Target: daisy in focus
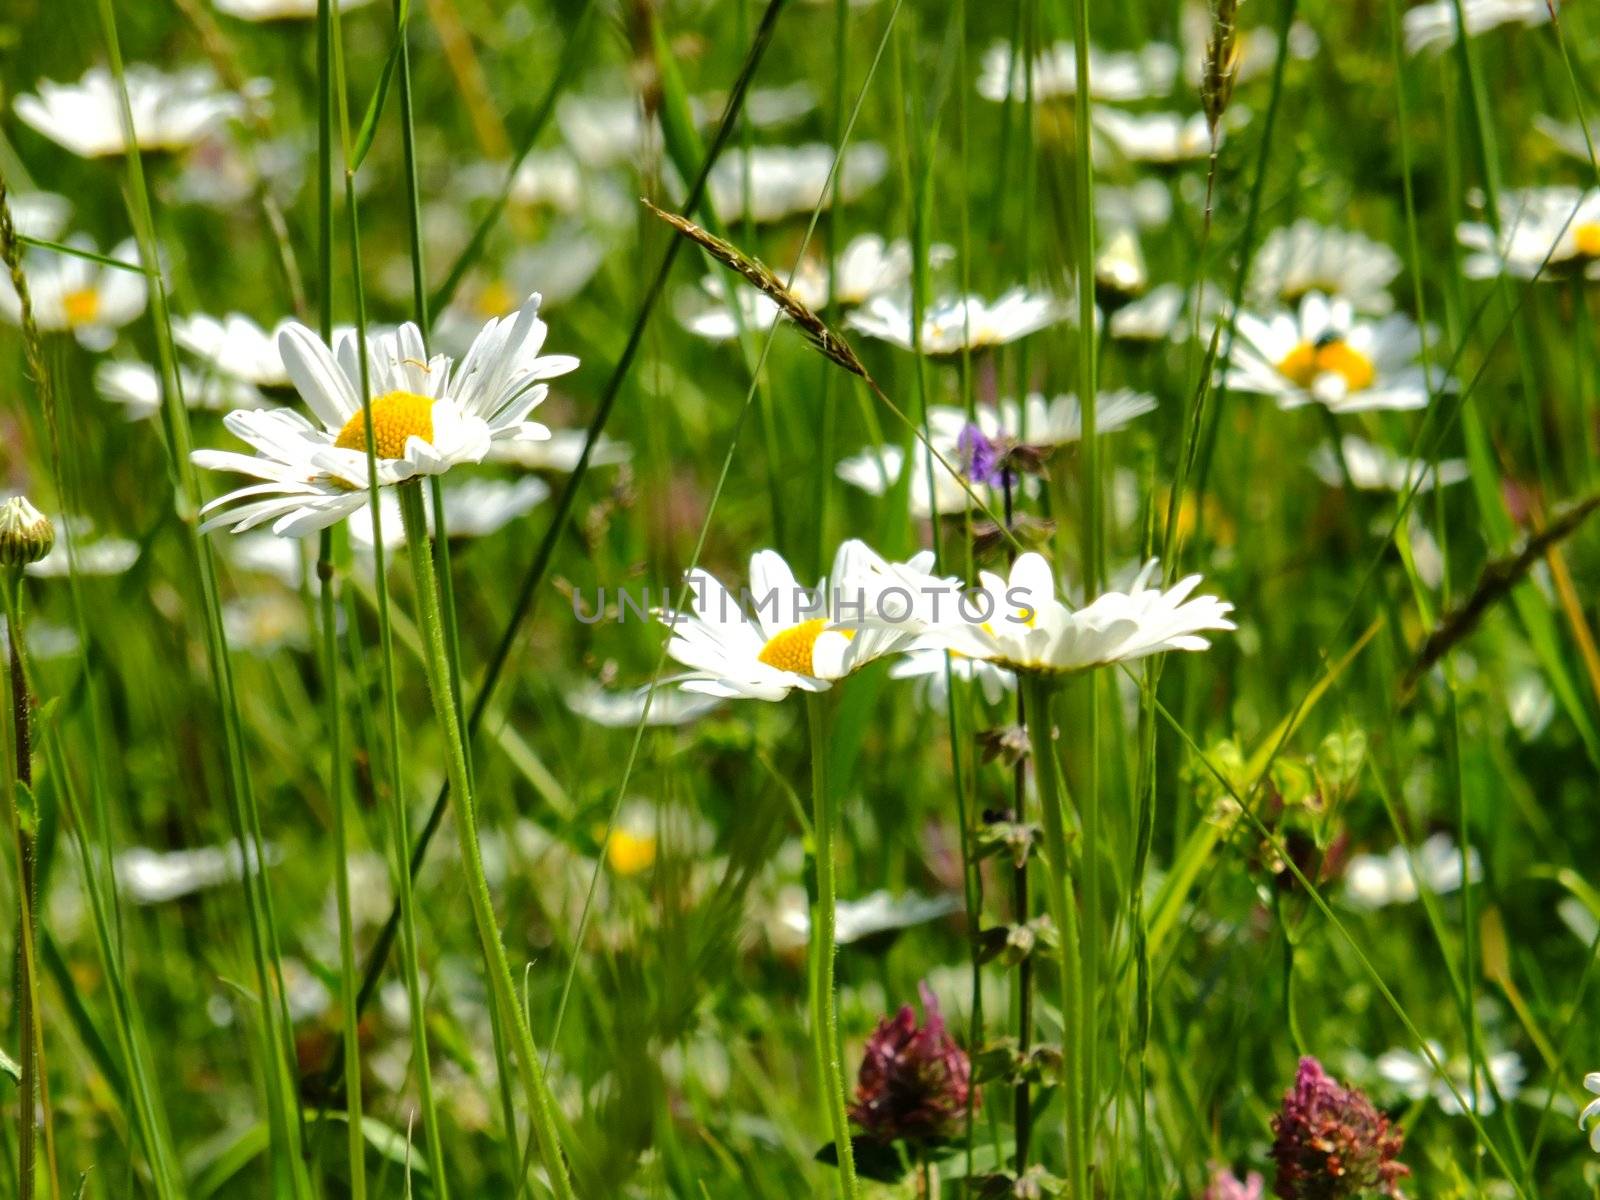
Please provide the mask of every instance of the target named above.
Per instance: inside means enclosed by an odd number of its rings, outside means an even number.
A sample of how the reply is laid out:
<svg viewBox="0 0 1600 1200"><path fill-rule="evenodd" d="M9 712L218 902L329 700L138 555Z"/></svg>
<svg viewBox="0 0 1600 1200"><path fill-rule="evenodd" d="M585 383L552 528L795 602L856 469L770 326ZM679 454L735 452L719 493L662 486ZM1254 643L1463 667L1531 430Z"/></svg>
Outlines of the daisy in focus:
<svg viewBox="0 0 1600 1200"><path fill-rule="evenodd" d="M566 355L539 355L548 329L538 315L537 292L513 316L486 324L460 363L440 354L428 359L419 330L410 324L366 340L378 486L391 486L424 475L442 475L458 464L482 462L496 442L539 441L549 437L549 430L526 417L548 395L546 380L575 370L578 360ZM226 525L238 533L270 521L273 533L294 538L327 527L367 504L367 440L357 339L341 336L333 352L309 328L294 322L280 332L279 348L292 382L316 419L315 423L291 408L229 413L226 428L252 446L256 454L201 449L192 456L198 466L243 474L259 481L217 498L205 507L203 530Z"/></svg>
<svg viewBox="0 0 1600 1200"><path fill-rule="evenodd" d="M912 580L906 567L860 578L857 585L865 594L868 614L884 611L887 591L907 591L917 598L915 617L898 628L922 627L916 646L941 648L1021 672L1062 675L1135 660L1170 650L1203 650L1210 647L1205 632L1234 630L1231 604L1209 595L1190 598L1201 578L1193 574L1168 589L1148 586L1158 564L1152 559L1139 572L1127 590L1106 592L1082 608L1074 609L1058 599L1052 566L1042 555L1030 551L1017 557L1007 578L982 571L977 589L939 591L940 580Z"/></svg>
<svg viewBox="0 0 1600 1200"><path fill-rule="evenodd" d="M1471 252L1463 262L1462 270L1470 278L1490 278L1502 274L1518 279L1551 278L1574 273L1590 279L1600 278L1600 191L1559 186L1515 190L1501 197L1498 234L1487 222L1465 222L1457 227L1458 242Z"/></svg>
<svg viewBox="0 0 1600 1200"><path fill-rule="evenodd" d="M1236 323L1237 335L1226 385L1235 390L1275 397L1280 408L1291 409L1319 403L1336 413L1421 409L1446 382L1439 378L1433 387L1418 359L1423 347L1423 332L1407 317L1395 314L1374 322L1358 317L1348 299L1330 299L1315 291L1303 298L1297 313L1283 312L1268 318L1240 312Z"/></svg>
<svg viewBox="0 0 1600 1200"><path fill-rule="evenodd" d="M924 310L919 339L914 338L910 294L903 290L874 298L848 318L850 328L907 350L919 349L926 355L943 356L1008 344L1069 318L1072 307L1058 297L1017 287L1006 292L992 302L975 295L945 297L932 303Z"/></svg>
<svg viewBox="0 0 1600 1200"><path fill-rule="evenodd" d="M34 319L40 331L48 333L70 332L87 350L104 351L115 342L117 331L143 314L147 300L147 280L140 270L111 267L81 256L31 247L26 256L25 267ZM11 324L21 324L21 304L8 275L0 272L0 313ZM138 252L131 239L111 249L109 257L131 264L137 262ZM77 234L66 245L90 254L96 251L92 241Z"/></svg>
<svg viewBox="0 0 1600 1200"><path fill-rule="evenodd" d="M1150 43L1136 51L1106 52L1090 45L1088 56L1091 99L1099 101L1128 102L1170 94L1177 75L1179 55L1175 47L1162 43ZM984 53L978 85L979 96L991 101L1024 101L1028 93L1027 65L1013 54L1009 43L996 42ZM1033 65L1032 88L1034 99L1074 101L1077 88L1076 53L1072 41L1060 41L1042 52Z"/></svg>
<svg viewBox="0 0 1600 1200"><path fill-rule="evenodd" d="M719 580L700 568L688 574L692 605L688 612L658 614L673 632L667 653L689 671L671 680L688 692L718 697L780 701L793 691L820 692L869 662L907 646L913 635L892 623L871 629L837 628L835 622L860 610L854 581L891 572L894 568L858 539L839 546L830 575L813 588L802 588L785 560L773 550L761 550L751 557L749 587L741 597L730 593ZM907 566L922 578L932 564L932 552L923 552Z"/></svg>
<svg viewBox="0 0 1600 1200"><path fill-rule="evenodd" d="M1402 262L1393 249L1358 232L1324 226L1305 218L1271 231L1262 242L1251 268L1250 295L1257 305L1297 305L1312 291L1347 300L1356 311L1383 315L1393 310L1393 300L1387 289L1401 270Z"/></svg>
<svg viewBox="0 0 1600 1200"><path fill-rule="evenodd" d="M220 90L210 69L197 66L169 75L145 64L130 64L124 73L136 144L141 151L176 151L192 146L228 120L242 116L246 107L242 97ZM91 67L77 83L59 83L46 79L39 81L37 94L18 95L13 106L18 117L32 128L73 153L88 159L125 153L118 87L111 73L102 66Z"/></svg>

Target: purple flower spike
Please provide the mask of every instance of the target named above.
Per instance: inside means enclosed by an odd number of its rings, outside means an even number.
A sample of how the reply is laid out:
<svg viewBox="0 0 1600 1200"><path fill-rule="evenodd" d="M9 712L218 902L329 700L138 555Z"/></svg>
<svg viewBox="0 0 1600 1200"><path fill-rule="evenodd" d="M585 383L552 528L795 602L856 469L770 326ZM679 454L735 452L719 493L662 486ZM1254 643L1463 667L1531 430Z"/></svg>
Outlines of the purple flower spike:
<svg viewBox="0 0 1600 1200"><path fill-rule="evenodd" d="M953 1134L966 1112L971 1087L969 1058L948 1034L934 992L924 983L918 987L926 1019L919 1028L914 1008L906 1004L895 1015L882 1018L867 1043L858 1076L855 1101L850 1108L850 1118L870 1136L884 1142L901 1139L913 1142L935 1140Z"/></svg>
<svg viewBox="0 0 1600 1200"><path fill-rule="evenodd" d="M966 474L973 482L996 487L1003 486L1008 474L1002 465L1005 457L1005 448L986 435L978 425L969 423L962 430L958 438L957 448L966 464Z"/></svg>
<svg viewBox="0 0 1600 1200"><path fill-rule="evenodd" d="M1398 1181L1410 1171L1396 1160L1403 1143L1403 1135L1390 1129L1387 1116L1378 1112L1362 1091L1343 1087L1327 1075L1315 1057L1301 1058L1294 1086L1285 1095L1279 1114L1273 1120L1274 1141L1272 1155L1277 1165L1275 1195L1282 1200L1347 1200L1375 1196L1401 1200Z"/></svg>

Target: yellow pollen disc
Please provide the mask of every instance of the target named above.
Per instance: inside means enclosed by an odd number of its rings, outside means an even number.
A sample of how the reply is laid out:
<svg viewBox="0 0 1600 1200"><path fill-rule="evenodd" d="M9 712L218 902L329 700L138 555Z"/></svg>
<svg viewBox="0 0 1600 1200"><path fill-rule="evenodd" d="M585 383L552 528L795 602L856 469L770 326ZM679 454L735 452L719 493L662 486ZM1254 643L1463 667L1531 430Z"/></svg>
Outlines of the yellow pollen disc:
<svg viewBox="0 0 1600 1200"><path fill-rule="evenodd" d="M66 294L63 299L63 306L68 323L73 326L77 326L89 323L96 319L100 310L100 298L98 293L93 287L74 290Z"/></svg>
<svg viewBox="0 0 1600 1200"><path fill-rule="evenodd" d="M622 829L614 829L607 850L607 858L610 866L619 875L629 876L641 873L652 866L656 857L656 839L650 835L637 835Z"/></svg>
<svg viewBox="0 0 1600 1200"><path fill-rule="evenodd" d="M478 293L475 306L480 316L486 319L508 315L517 308L517 296L505 281L497 279L486 285Z"/></svg>
<svg viewBox="0 0 1600 1200"><path fill-rule="evenodd" d="M1277 365L1278 371L1301 388L1311 388L1318 376L1329 373L1341 375L1350 391L1361 391L1371 386L1375 378L1375 369L1370 359L1358 351L1351 349L1343 339L1334 339L1322 343L1302 342L1287 354Z"/></svg>
<svg viewBox="0 0 1600 1200"><path fill-rule="evenodd" d="M381 459L397 459L403 456L407 439L414 436L431 443L433 435L432 410L434 400L411 393L395 391L373 399L370 406L372 425L376 443L375 456ZM361 451L367 447L364 415L359 410L339 432L334 445L340 448Z"/></svg>
<svg viewBox="0 0 1600 1200"><path fill-rule="evenodd" d="M1600 257L1600 222L1587 222L1574 227L1573 232L1574 241L1579 254L1588 257Z"/></svg>
<svg viewBox="0 0 1600 1200"><path fill-rule="evenodd" d="M815 677L813 654L816 641L829 625L828 618L815 618L798 624L777 634L768 641L758 655L759 661L776 669ZM853 637L853 630L839 630L846 639Z"/></svg>

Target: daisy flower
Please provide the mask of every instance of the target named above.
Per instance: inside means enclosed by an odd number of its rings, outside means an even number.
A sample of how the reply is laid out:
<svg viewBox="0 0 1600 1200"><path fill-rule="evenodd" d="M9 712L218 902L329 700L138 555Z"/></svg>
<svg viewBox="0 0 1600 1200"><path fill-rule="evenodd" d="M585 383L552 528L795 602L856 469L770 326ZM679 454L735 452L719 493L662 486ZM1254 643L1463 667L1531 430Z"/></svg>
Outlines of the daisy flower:
<svg viewBox="0 0 1600 1200"><path fill-rule="evenodd" d="M517 247L497 270L478 271L436 322L434 342L448 350L466 349L484 321L512 314L537 282L545 309L571 299L584 289L604 261L605 247L577 221L564 220L556 224L541 242Z"/></svg>
<svg viewBox="0 0 1600 1200"><path fill-rule="evenodd" d="M1581 1112L1578 1119L1579 1129L1585 1128L1596 1116L1600 1116L1600 1072L1592 1072L1585 1075L1583 1085L1586 1091L1596 1095L1597 1099L1590 1101ZM1590 1129L1590 1144L1593 1151L1600 1154L1600 1121Z"/></svg>
<svg viewBox="0 0 1600 1200"><path fill-rule="evenodd" d="M1145 292L1149 284L1149 274L1136 231L1130 226L1112 227L1106 246L1094 260L1094 282L1099 305L1113 311L1136 299Z"/></svg>
<svg viewBox="0 0 1600 1200"><path fill-rule="evenodd" d="M1384 315L1393 309L1393 300L1387 289L1401 270L1401 259L1389 246L1375 241L1358 232L1323 226L1308 219L1301 219L1288 226L1273 230L1262 242L1251 269L1250 294L1258 305L1297 304L1311 291L1347 300L1358 311Z"/></svg>
<svg viewBox="0 0 1600 1200"><path fill-rule="evenodd" d="M1351 481L1357 489L1400 493L1415 490L1422 492L1430 491L1438 483L1449 485L1463 481L1469 474L1467 462L1457 459L1440 461L1437 472L1430 462L1403 458L1381 446L1375 445L1353 435L1341 437L1343 467L1331 444L1324 443L1312 454L1311 465L1318 477L1330 487L1344 487L1344 469L1348 469Z"/></svg>
<svg viewBox="0 0 1600 1200"><path fill-rule="evenodd" d="M86 349L104 351L114 343L117 330L143 314L147 299L147 283L143 272L108 266L78 255L31 247L27 255L26 273L35 322L42 332L71 332ZM13 324L20 324L21 304L8 275L0 274L0 315ZM130 239L116 246L108 256L123 262L136 263L138 256L135 244ZM66 245L89 253L96 252L92 241L77 234Z"/></svg>
<svg viewBox="0 0 1600 1200"><path fill-rule="evenodd" d="M667 652L689 671L673 680L688 692L720 697L779 701L794 691L820 692L867 663L906 646L911 635L893 626L860 630L835 627L835 621L859 608L851 582L869 573L889 572L892 567L861 541L850 540L838 547L831 575L812 589L800 587L786 561L773 550L761 550L751 557L749 590L737 598L709 573L698 568L687 576L692 596L690 612L660 614L673 633ZM931 551L913 558L911 568L923 576L932 563ZM753 613L746 613L742 599L750 599Z"/></svg>
<svg viewBox="0 0 1600 1200"><path fill-rule="evenodd" d="M168 75L149 65L130 64L124 74L138 149L146 151L172 151L189 147L227 120L243 115L246 102L239 96L219 90L211 70L199 66ZM46 79L39 81L37 94L20 94L13 104L18 117L37 131L80 157L92 158L120 154L125 151L118 86L110 71L97 65L86 71L79 82L63 84Z"/></svg>
<svg viewBox="0 0 1600 1200"><path fill-rule="evenodd" d="M549 486L538 477L528 476L516 481L468 479L444 488L447 536L453 541L491 536L548 498ZM383 506L381 523L386 547L397 548L405 542L402 512L398 499L391 490L380 493ZM371 523L357 520L350 525L351 543L359 549L370 549L373 543ZM431 503L424 511L430 537L435 535Z"/></svg>
<svg viewBox="0 0 1600 1200"><path fill-rule="evenodd" d="M1582 126L1579 122L1565 123L1544 114L1537 114L1533 121L1535 127L1555 144L1562 151L1583 162L1592 164L1594 159Z"/></svg>
<svg viewBox="0 0 1600 1200"><path fill-rule="evenodd" d="M593 168L604 168L639 161L654 139L655 123L646 120L640 101L635 97L580 96L569 92L561 97L556 110L557 123L568 146L583 163Z"/></svg>
<svg viewBox="0 0 1600 1200"><path fill-rule="evenodd" d="M836 189L831 178L836 150L828 144L816 143L792 147L762 146L723 155L713 167L707 184L713 205L724 220L748 219L757 222L774 222L794 214L832 206ZM882 146L872 143L850 144L841 159L836 181L839 201L852 202L881 181L888 169L888 155Z"/></svg>
<svg viewBox="0 0 1600 1200"><path fill-rule="evenodd" d="M1436 52L1454 45L1458 34L1456 0L1432 0L1409 9L1402 18L1407 53ZM1519 24L1529 28L1544 24L1551 19L1550 0L1460 0L1463 23L1468 36L1475 36L1506 24Z"/></svg>
<svg viewBox="0 0 1600 1200"><path fill-rule="evenodd" d="M923 354L948 355L1007 344L1069 318L1072 310L1070 304L1048 293L1034 293L1018 286L990 302L977 295L947 296L929 305L924 311L920 339ZM857 331L908 350L913 349L911 296L903 290L875 297L850 316L847 323Z"/></svg>
<svg viewBox="0 0 1600 1200"><path fill-rule="evenodd" d="M1600 278L1600 191L1555 186L1515 190L1502 196L1498 235L1488 223L1468 222L1457 226L1458 241L1471 252L1463 262L1463 272L1470 278L1490 278L1501 274L1520 279L1548 278L1575 272L1592 279Z"/></svg>
<svg viewBox="0 0 1600 1200"><path fill-rule="evenodd" d="M1234 347L1226 384L1235 390L1276 397L1280 408L1291 409L1318 402L1336 413L1415 409L1427 406L1431 391L1426 373L1417 360L1423 345L1423 332L1405 316L1395 314L1374 322L1357 317L1349 300L1328 298L1314 291L1302 300L1297 313L1282 312L1268 319L1241 312L1236 321L1239 342Z"/></svg>
<svg viewBox="0 0 1600 1200"><path fill-rule="evenodd" d="M51 551L25 568L29 575L44 578L65 577L74 572L82 576L108 576L125 574L137 561L140 554L140 544L129 539L113 536L94 536L93 523L84 517L64 518L55 521L56 539Z"/></svg>
<svg viewBox="0 0 1600 1200"><path fill-rule="evenodd" d="M578 212L583 204L583 181L581 168L572 154L564 150L533 151L525 157L512 178L509 198L517 204L529 207L544 207L570 214ZM482 175L486 191L492 192L503 175L503 168L497 164L485 163Z"/></svg>
<svg viewBox="0 0 1600 1200"><path fill-rule="evenodd" d="M1098 107L1092 112L1095 129L1113 146L1120 157L1128 162L1171 165L1209 158L1211 150L1211 138L1205 114L1199 113L1188 116L1165 112L1131 114L1115 109ZM1225 124L1235 124L1239 118L1235 117Z"/></svg>
<svg viewBox="0 0 1600 1200"><path fill-rule="evenodd" d="M509 464L528 470L543 470L566 473L575 469L587 438L586 430L553 430L548 438L535 441L518 441L504 440L492 444L486 461ZM589 466L613 466L628 462L631 457L631 446L601 434L590 452Z"/></svg>
<svg viewBox="0 0 1600 1200"><path fill-rule="evenodd" d="M974 505L974 493L989 505L990 491L982 484L967 484L952 471L934 458L925 445L918 441L913 448L915 471L909 485L909 512L915 519L926 520L935 514L948 515L963 512ZM907 459L906 450L897 444L878 447L868 447L836 464L836 475L844 482L874 496L884 496L898 483ZM957 459L953 443L948 452L941 450L946 462L956 463ZM934 479L930 488L930 470Z"/></svg>
<svg viewBox="0 0 1600 1200"><path fill-rule="evenodd" d="M24 192L9 195L8 200L14 225L20 236L45 240L56 240L64 229L71 214L71 203L64 197L50 192Z"/></svg>
<svg viewBox="0 0 1600 1200"><path fill-rule="evenodd" d="M1041 393L1030 393L1020 406L1015 400L1004 400L999 404L997 417L993 410L979 408L978 415L980 428L991 436L998 434L1021 440L1032 446L1058 446L1076 442L1082 439L1082 408L1077 396L1072 394L1059 395L1047 400ZM1105 434L1123 428L1138 417L1156 410L1156 397L1130 389L1100 392L1096 401L1096 434Z"/></svg>
<svg viewBox="0 0 1600 1200"><path fill-rule="evenodd" d="M1173 208L1172 192L1166 182L1158 178L1145 177L1126 187L1108 184L1095 186L1094 205L1097 224L1109 230L1123 228L1154 230L1165 228L1171 220Z"/></svg>
<svg viewBox="0 0 1600 1200"><path fill-rule="evenodd" d="M1237 30L1235 54L1235 84L1240 86L1252 80L1270 76L1277 59L1278 33L1269 24ZM1205 56L1211 33L1212 20L1210 10L1205 3L1186 4L1182 16L1184 78L1190 87L1199 88L1203 81ZM1291 59L1303 61L1313 59L1320 49L1320 41L1315 31L1304 22L1296 20L1290 29L1288 44Z"/></svg>
<svg viewBox="0 0 1600 1200"><path fill-rule="evenodd" d="M771 128L790 124L812 113L817 108L817 96L811 85L803 80L786 85L752 88L747 93L740 113L754 128ZM720 123L726 106L726 96L717 95L708 97L693 97L690 102L691 112L700 125L713 126Z"/></svg>
<svg viewBox="0 0 1600 1200"><path fill-rule="evenodd" d="M238 19L257 23L290 20L315 20L318 14L318 0L215 0L215 7L219 12ZM342 11L348 11L365 5L372 0L335 0L333 7Z"/></svg>
<svg viewBox="0 0 1600 1200"><path fill-rule="evenodd" d="M923 631L916 646L941 648L1016 670L1046 674L1074 673L1172 650L1204 650L1210 645L1201 633L1237 628L1228 617L1234 606L1211 596L1190 597L1201 577L1190 575L1169 589L1148 586L1158 564L1153 559L1141 569L1126 592L1111 590L1076 611L1058 599L1052 567L1042 555L1028 551L1016 559L1007 578L983 571L977 588L956 591L929 577L912 578L913 564L888 569L864 562L854 584L865 596L866 619L882 621L891 601L904 592L912 595L913 615L894 628Z"/></svg>
<svg viewBox="0 0 1600 1200"><path fill-rule="evenodd" d="M526 417L547 395L546 380L577 368L575 357L539 355L548 329L538 316L539 296L535 292L514 316L487 323L459 364L440 354L429 359L415 325L367 339L367 349L378 485L391 486L423 475L444 474L458 464L482 462L494 442L541 440L550 432ZM298 537L333 524L361 508L367 501L367 447L357 340L346 335L331 352L309 328L293 322L280 333L279 348L292 381L317 422L289 409L231 412L224 420L229 430L255 448L255 455L213 450L197 450L192 458L201 467L244 474L260 480L214 500L203 510L205 530L228 524L237 533L270 521L277 535Z"/></svg>
<svg viewBox="0 0 1600 1200"><path fill-rule="evenodd" d="M1461 1115L1464 1110L1456 1092L1466 1099L1475 1115L1487 1116L1497 1109L1496 1093L1505 1101L1512 1101L1520 1094L1526 1071L1521 1059L1513 1050L1489 1054L1483 1063L1488 1079L1464 1058L1450 1058L1439 1043L1430 1041L1428 1045L1435 1059L1442 1064L1454 1088L1441 1077L1428 1057L1402 1048L1394 1048L1380 1055L1373 1065L1377 1074L1414 1103L1431 1097L1447 1115Z"/></svg>
<svg viewBox="0 0 1600 1200"><path fill-rule="evenodd" d="M998 705L1006 694L1015 691L1015 677L1011 672L988 661L970 658L941 649L910 649L889 668L890 679L914 680L914 695L923 708L936 712L946 710L948 695L948 680L953 677L977 686L989 706Z"/></svg>
<svg viewBox="0 0 1600 1200"><path fill-rule="evenodd" d="M204 314L175 318L172 323L173 335L177 343L216 372L264 388L287 389L292 384L278 344L279 336L291 322L285 320L269 332L248 317L234 311L220 319Z"/></svg>
<svg viewBox="0 0 1600 1200"><path fill-rule="evenodd" d="M1090 96L1096 101L1129 102L1169 94L1177 75L1179 54L1175 48L1163 43L1150 43L1136 51L1109 52L1089 47ZM983 56L978 87L979 95L991 101L1023 101L1027 94L1027 75L1025 65L1013 55L1009 42L994 42ZM1076 95L1076 52L1072 41L1060 41L1044 51L1035 61L1032 84L1035 100L1074 100Z"/></svg>
<svg viewBox="0 0 1600 1200"><path fill-rule="evenodd" d="M696 694L662 686L657 688L646 709L650 686L618 692L612 691L590 682L567 692L564 697L567 706L574 714L600 726L611 728L632 728L642 721L649 726L675 726L689 723L710 712L722 702L720 697Z"/></svg>
<svg viewBox="0 0 1600 1200"><path fill-rule="evenodd" d="M159 373L155 367L139 361L104 361L95 368L95 384L102 398L124 406L128 420L148 419L159 412L162 401L162 386ZM267 407L267 402L258 390L247 381L216 373L199 373L179 367L179 381L184 403L191 410L224 411Z"/></svg>
<svg viewBox="0 0 1600 1200"><path fill-rule="evenodd" d="M1455 842L1446 833L1434 833L1412 852L1399 844L1383 855L1361 854L1353 856L1344 871L1345 900L1353 907L1370 910L1414 902L1418 897L1418 879L1433 894L1443 894L1459 890L1462 883L1462 856ZM1468 848L1466 878L1476 883L1482 875L1481 862L1476 848Z"/></svg>

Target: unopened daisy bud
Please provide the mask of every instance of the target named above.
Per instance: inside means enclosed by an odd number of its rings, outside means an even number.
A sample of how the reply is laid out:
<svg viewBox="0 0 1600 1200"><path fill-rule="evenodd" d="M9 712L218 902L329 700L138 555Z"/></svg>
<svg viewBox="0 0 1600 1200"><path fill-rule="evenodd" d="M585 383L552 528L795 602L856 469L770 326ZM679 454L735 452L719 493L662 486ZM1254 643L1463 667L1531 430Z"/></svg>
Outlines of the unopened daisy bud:
<svg viewBox="0 0 1600 1200"><path fill-rule="evenodd" d="M1213 0L1211 8L1211 27L1205 51L1201 84L1201 98L1212 140L1216 145L1221 119L1229 105L1237 76L1239 57L1237 22L1238 0Z"/></svg>
<svg viewBox="0 0 1600 1200"><path fill-rule="evenodd" d="M22 496L13 496L0 505L0 566L20 568L44 558L55 545L55 531L50 520Z"/></svg>

